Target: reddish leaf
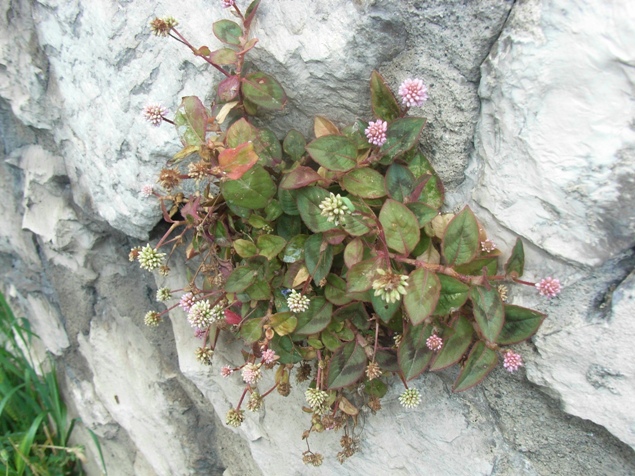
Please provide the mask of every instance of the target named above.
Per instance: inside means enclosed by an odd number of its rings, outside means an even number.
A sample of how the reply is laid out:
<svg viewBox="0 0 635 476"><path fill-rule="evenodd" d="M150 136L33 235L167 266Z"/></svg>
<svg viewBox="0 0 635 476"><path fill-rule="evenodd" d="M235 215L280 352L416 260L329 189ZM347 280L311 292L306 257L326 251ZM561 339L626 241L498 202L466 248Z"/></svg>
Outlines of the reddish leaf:
<svg viewBox="0 0 635 476"><path fill-rule="evenodd" d="M226 174L228 178L235 180L239 179L249 170L255 165L258 160L258 156L253 149L253 145L250 141L235 148L223 150L219 155L218 161L221 168Z"/></svg>
<svg viewBox="0 0 635 476"><path fill-rule="evenodd" d="M299 166L294 169L283 177L280 183L280 188L287 190L298 189L319 181L324 180L321 176L311 168L304 166Z"/></svg>
<svg viewBox="0 0 635 476"><path fill-rule="evenodd" d="M242 320L241 316L234 312L228 309L225 309L224 312L225 318L227 323L231 325L239 325Z"/></svg>

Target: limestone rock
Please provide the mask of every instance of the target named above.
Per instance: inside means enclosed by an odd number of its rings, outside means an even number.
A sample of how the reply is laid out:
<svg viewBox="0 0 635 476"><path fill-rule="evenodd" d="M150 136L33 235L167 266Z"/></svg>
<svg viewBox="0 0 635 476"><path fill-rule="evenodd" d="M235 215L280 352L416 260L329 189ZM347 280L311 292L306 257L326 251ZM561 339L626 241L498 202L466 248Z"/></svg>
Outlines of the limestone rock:
<svg viewBox="0 0 635 476"><path fill-rule="evenodd" d="M479 90L482 101L482 111L475 140L479 159L477 183L474 198L504 225L554 256L573 263L592 266L614 257L635 244L635 213L630 205L635 192L633 152L635 133L632 123L635 112L632 102L635 55L630 45L635 39L635 33L631 27L635 14L631 1L616 2L607 10L607 5L591 1L573 3L532 1L518 4L508 24L482 68L483 77Z"/></svg>

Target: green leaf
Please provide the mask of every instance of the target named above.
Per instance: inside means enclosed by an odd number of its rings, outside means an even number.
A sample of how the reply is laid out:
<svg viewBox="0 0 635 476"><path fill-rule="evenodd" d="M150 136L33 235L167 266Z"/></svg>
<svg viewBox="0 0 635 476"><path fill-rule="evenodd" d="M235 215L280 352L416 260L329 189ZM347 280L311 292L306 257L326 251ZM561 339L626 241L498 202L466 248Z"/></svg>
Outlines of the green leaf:
<svg viewBox="0 0 635 476"><path fill-rule="evenodd" d="M213 33L221 42L237 46L240 46L240 38L243 34L241 27L236 23L230 20L225 19L217 21L213 25Z"/></svg>
<svg viewBox="0 0 635 476"><path fill-rule="evenodd" d="M546 315L534 310L514 305L504 304L505 322L501 331L496 340L497 344L505 345L514 344L528 339L536 333L546 316Z"/></svg>
<svg viewBox="0 0 635 476"><path fill-rule="evenodd" d="M293 263L302 260L304 257L304 246L307 239L308 235L301 234L293 236L288 242L283 254L282 261L286 263Z"/></svg>
<svg viewBox="0 0 635 476"><path fill-rule="evenodd" d="M282 149L279 141L274 132L269 129L263 129L258 132L258 136L254 143L254 147L261 160L261 165L268 167L274 167L281 163L282 159Z"/></svg>
<svg viewBox="0 0 635 476"><path fill-rule="evenodd" d="M452 219L446 228L442 243L442 252L449 266L454 266L471 262L479 251L479 227L476 219L472 211L466 206L463 210Z"/></svg>
<svg viewBox="0 0 635 476"><path fill-rule="evenodd" d="M426 119L410 117L397 119L389 124L386 132L387 140L381 147L380 152L390 158L394 158L412 149L417 143L422 130L425 124Z"/></svg>
<svg viewBox="0 0 635 476"><path fill-rule="evenodd" d="M245 28L249 28L256 14L259 5L261 0L253 0L247 8L245 12L245 18L244 22Z"/></svg>
<svg viewBox="0 0 635 476"><path fill-rule="evenodd" d="M258 72L249 74L243 79L241 87L243 93L246 99L247 99L256 105L268 110L282 110L286 104L287 97L281 85L271 76L261 72Z"/></svg>
<svg viewBox="0 0 635 476"><path fill-rule="evenodd" d="M505 315L503 304L498 292L495 288L491 287L489 289L483 286L473 286L470 290L469 297L472 302L474 317L480 330L482 335L490 342L495 342L503 326Z"/></svg>
<svg viewBox="0 0 635 476"><path fill-rule="evenodd" d="M298 321L298 325L295 331L295 335L309 335L317 333L326 328L331 321L333 305L322 296L312 297L311 299L308 310L304 312L296 314Z"/></svg>
<svg viewBox="0 0 635 476"><path fill-rule="evenodd" d="M327 218L321 215L320 203L326 198L330 196L329 192L319 187L307 187L296 191L297 203L297 207L302 219L308 228L315 233L320 233L336 227L332 223L327 221Z"/></svg>
<svg viewBox="0 0 635 476"><path fill-rule="evenodd" d="M228 147L234 148L246 143L255 141L258 137L259 130L244 119L243 117L232 124L228 129L226 133L226 138L225 140Z"/></svg>
<svg viewBox="0 0 635 476"><path fill-rule="evenodd" d="M458 362L468 349L471 343L474 332L473 326L466 317L460 316L451 327L452 333L443 332L444 344L441 350L433 361L430 366L430 371L437 371L448 367ZM445 336L449 333L449 337Z"/></svg>
<svg viewBox="0 0 635 476"><path fill-rule="evenodd" d="M355 238L348 243L345 248L344 253L344 261L346 265L349 269L355 265L363 260L365 244L360 238Z"/></svg>
<svg viewBox="0 0 635 476"><path fill-rule="evenodd" d="M360 330L366 330L369 326L369 317L367 312L363 303L359 302L355 302L342 307L341 307L333 314L333 318L335 321L344 322L348 321ZM349 329L345 325L342 331ZM352 334L350 338L351 340L354 336Z"/></svg>
<svg viewBox="0 0 635 476"><path fill-rule="evenodd" d="M242 324L240 331L240 335L243 340L248 344L254 343L261 339L262 335L262 322L261 318L256 318L252 319L249 319Z"/></svg>
<svg viewBox="0 0 635 476"><path fill-rule="evenodd" d="M271 200L264 210L266 214L265 221L272 222L281 216L283 212L282 208L280 204L277 200Z"/></svg>
<svg viewBox="0 0 635 476"><path fill-rule="evenodd" d="M257 271L247 267L240 267L235 269L234 269L228 278L224 286L225 292L233 293L234 292L241 292L248 288L255 280L257 273Z"/></svg>
<svg viewBox="0 0 635 476"><path fill-rule="evenodd" d="M387 122L389 122L400 117L402 112L400 107L392 92L386 84L384 79L376 70L371 73L370 85L371 95L371 103L373 115Z"/></svg>
<svg viewBox="0 0 635 476"><path fill-rule="evenodd" d="M405 309L413 325L418 325L431 315L437 304L441 290L441 285L438 276L434 273L429 271L424 268L418 268L410 274L408 281L407 293L403 299Z"/></svg>
<svg viewBox="0 0 635 476"><path fill-rule="evenodd" d="M386 394L388 390L388 386L380 379L375 379L366 382L365 387L366 393L371 396L379 398L383 398Z"/></svg>
<svg viewBox="0 0 635 476"><path fill-rule="evenodd" d="M403 337L398 349L398 360L400 369L406 381L412 380L421 374L425 369L433 356L433 353L426 347L426 340L433 334L433 326L429 325L416 325L408 328Z"/></svg>
<svg viewBox="0 0 635 476"><path fill-rule="evenodd" d="M274 259L284 248L285 250L286 243L285 239L276 235L266 234L258 237L257 241L257 245L259 250L259 254L265 257L270 260Z"/></svg>
<svg viewBox="0 0 635 476"><path fill-rule="evenodd" d="M363 236L369 233L374 226L374 221L370 217L375 213L362 201L354 197L350 199L346 197L341 197L345 203L348 201L347 206L354 212L343 216L342 225L342 229L348 234L352 236Z"/></svg>
<svg viewBox="0 0 635 476"><path fill-rule="evenodd" d="M174 119L174 123L178 134L184 146L197 146L205 144L205 137L208 115L205 107L198 97L192 96L182 97L182 103L177 110Z"/></svg>
<svg viewBox="0 0 635 476"><path fill-rule="evenodd" d="M412 173L407 167L400 164L392 164L388 169L386 173L386 187L391 198L397 201L402 202L411 194L415 180L415 179Z"/></svg>
<svg viewBox="0 0 635 476"><path fill-rule="evenodd" d="M235 51L229 48L224 48L211 52L210 57L212 62L218 65L232 65L238 63L238 57Z"/></svg>
<svg viewBox="0 0 635 476"><path fill-rule="evenodd" d="M254 283L245 290L245 292L249 297L253 301L260 301L269 300L271 296L271 289L267 280L263 279L257 279Z"/></svg>
<svg viewBox="0 0 635 476"><path fill-rule="evenodd" d="M299 216L291 216L286 214L282 214L278 219L276 225L276 231L279 236L281 236L287 240L289 240L300 233L303 225L301 220Z"/></svg>
<svg viewBox="0 0 635 476"><path fill-rule="evenodd" d="M270 346L280 358L278 361L281 364L294 364L303 360L303 356L302 356L289 336L281 336L275 335L273 339L270 342Z"/></svg>
<svg viewBox="0 0 635 476"><path fill-rule="evenodd" d="M287 134L283 142L283 148L284 152L290 156L293 160L297 160L301 158L305 153L306 141L304 137L301 133L297 131L292 129Z"/></svg>
<svg viewBox="0 0 635 476"><path fill-rule="evenodd" d="M362 347L358 345L356 341L352 341L338 349L332 356L328 369L327 384L327 388L333 390L349 386L356 382L363 376L367 363L367 357Z"/></svg>
<svg viewBox="0 0 635 476"><path fill-rule="evenodd" d="M320 281L327 276L330 271L333 261L333 247L323 240L323 236L321 233L312 235L305 241L305 264L315 283L319 285Z"/></svg>
<svg viewBox="0 0 635 476"><path fill-rule="evenodd" d="M242 239L238 239L233 242L233 246L239 256L243 258L248 258L254 256L258 254L258 250L255 244L248 240Z"/></svg>
<svg viewBox="0 0 635 476"><path fill-rule="evenodd" d="M505 265L505 273L510 276L515 277L519 277L523 275L524 269L524 249L523 244L520 238L517 238L516 242L511 253L510 257Z"/></svg>
<svg viewBox="0 0 635 476"><path fill-rule="evenodd" d="M438 210L423 203L419 202L413 202L406 205L410 211L412 211L417 219L420 228L421 228L431 221L434 217L438 215Z"/></svg>
<svg viewBox="0 0 635 476"><path fill-rule="evenodd" d="M374 292L371 301L372 305L375 312L380 318L384 323L388 323L394 316L401 305L401 301L397 301L392 303L388 303L378 296L374 296Z"/></svg>
<svg viewBox="0 0 635 476"><path fill-rule="evenodd" d="M341 183L342 187L350 193L361 198L373 199L382 197L386 195L386 190L383 177L380 173L370 168L359 168L351 171L343 177Z"/></svg>
<svg viewBox="0 0 635 476"><path fill-rule="evenodd" d="M357 150L354 143L350 141L347 137L340 135L325 135L314 140L306 146L306 150L310 155L313 160L329 170L339 172L346 172L356 167Z"/></svg>
<svg viewBox="0 0 635 476"><path fill-rule="evenodd" d="M477 258L465 264L455 266L455 271L461 274L476 276L481 275L484 267L488 276L496 275L498 267L498 260L497 256L487 257Z"/></svg>
<svg viewBox="0 0 635 476"><path fill-rule="evenodd" d="M278 197L280 205L282 209L285 214L295 216L299 215L299 213L296 202L296 195L294 191L285 190L279 187L278 192Z"/></svg>
<svg viewBox="0 0 635 476"><path fill-rule="evenodd" d="M239 180L230 180L226 181L221 184L221 191L226 201L234 205L250 209L258 209L266 207L269 202L276 192L276 186L267 171L262 167L257 165L249 170Z"/></svg>
<svg viewBox="0 0 635 476"><path fill-rule="evenodd" d="M415 248L419 241L420 237L420 232L417 219L413 213L403 204L389 198L385 202L379 214L379 220L382 226L388 246L400 254L407 255Z"/></svg>
<svg viewBox="0 0 635 476"><path fill-rule="evenodd" d="M371 288L373 280L374 280L378 263L378 259L375 258L367 260L358 263L349 270L346 277L347 281L347 291L350 293L363 292Z"/></svg>
<svg viewBox="0 0 635 476"><path fill-rule="evenodd" d="M375 355L375 361L379 364L381 369L386 372L399 372L400 370L396 353L392 350L378 350Z"/></svg>
<svg viewBox="0 0 635 476"><path fill-rule="evenodd" d="M291 312L280 312L273 315L269 317L269 322L271 326L277 334L281 336L289 334L293 332L297 326L297 317Z"/></svg>
<svg viewBox="0 0 635 476"><path fill-rule="evenodd" d="M441 289L438 302L434 310L433 315L442 316L448 315L451 312L458 309L464 305L467 300L470 289L468 285L452 277L442 274L437 275L441 285Z"/></svg>
<svg viewBox="0 0 635 476"><path fill-rule="evenodd" d="M321 340L326 348L332 352L334 352L342 346L342 341L332 332L327 329L321 332Z"/></svg>
<svg viewBox="0 0 635 476"><path fill-rule="evenodd" d="M325 298L337 306L341 306L350 302L351 298L347 295L346 288L346 281L335 274L329 274L327 277L327 283L325 287Z"/></svg>
<svg viewBox="0 0 635 476"><path fill-rule="evenodd" d="M303 166L298 166L282 177L279 188L289 190L303 188L315 182L324 181L323 177L309 167Z"/></svg>
<svg viewBox="0 0 635 476"><path fill-rule="evenodd" d="M495 367L498 361L498 357L495 351L489 349L482 341L478 341L473 347L467 359L461 372L456 380L453 388L453 392L459 392L464 391L480 383Z"/></svg>

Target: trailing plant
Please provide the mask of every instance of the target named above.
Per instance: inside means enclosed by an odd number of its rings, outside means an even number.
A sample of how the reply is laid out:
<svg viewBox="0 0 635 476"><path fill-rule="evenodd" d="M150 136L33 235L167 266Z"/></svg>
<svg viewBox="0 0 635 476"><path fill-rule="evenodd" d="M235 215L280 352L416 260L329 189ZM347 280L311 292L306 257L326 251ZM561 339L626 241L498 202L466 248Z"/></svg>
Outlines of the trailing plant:
<svg viewBox="0 0 635 476"><path fill-rule="evenodd" d="M245 64L245 56L258 42L249 35L260 1L254 0L243 14L233 0L223 1L238 20L222 19L211 27L223 46L216 50L192 45L179 30L175 18L155 18L150 25L156 35L174 38L223 75L208 107L197 96L184 97L171 120L162 105L147 106L145 116L154 125L173 123L183 147L159 174L158 186L144 185L142 194L158 198L168 230L157 244L134 248L129 255L145 269L169 273L168 260L186 258L190 272L182 290L158 289L157 301L169 301L178 291L180 300L164 312L148 311L145 324L156 327L167 312L180 305L202 345L195 352L201 363L211 365L221 333L229 333L244 343L244 361L219 369L224 378L240 371L244 388L241 398L228 413L226 423L237 428L244 420L244 408L256 412L273 392L288 396L293 372L298 382L309 380L305 410L312 415L303 438L308 440L304 461L318 466L323 456L308 449L309 433L344 428L340 462L356 452L358 442L351 435L361 409L379 411L391 375L398 375L406 389L398 400L408 409L420 404L420 391L410 385L423 371L438 371L457 364L460 369L452 390L462 392L481 382L501 360L511 373L523 365L521 356L508 347L532 337L546 316L539 312L506 302L507 283L536 286L540 293L551 298L560 292L560 281L548 277L536 284L519 279L525 270L523 244L519 239L499 273L500 253L468 206L457 213L440 213L444 198L443 184L418 145L426 119L407 115L411 108L423 106L428 92L421 79L408 79L399 86L398 100L378 71L370 76L370 100L374 117L341 127L323 117L315 117L312 139L293 129L280 140L271 130L254 124L252 118L261 112L282 110L288 100L280 83L270 75ZM263 371L275 373L275 385L265 391L258 389Z"/></svg>
<svg viewBox="0 0 635 476"><path fill-rule="evenodd" d="M0 475L77 475L84 474L81 464L85 459L83 447L70 446L69 441L77 419L68 421L67 411L60 394L54 366L48 371L37 372L29 354L31 339L34 335L29 328L28 321L16 319L1 293L0 296L0 383ZM99 443L95 435L91 433L94 441L101 454Z"/></svg>

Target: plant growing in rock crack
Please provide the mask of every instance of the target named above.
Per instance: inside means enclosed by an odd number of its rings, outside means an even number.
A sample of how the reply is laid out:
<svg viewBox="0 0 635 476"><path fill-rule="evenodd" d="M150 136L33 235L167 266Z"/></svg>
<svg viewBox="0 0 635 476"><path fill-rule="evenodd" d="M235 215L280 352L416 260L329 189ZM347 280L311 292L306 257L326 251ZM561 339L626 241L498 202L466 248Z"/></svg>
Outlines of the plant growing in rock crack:
<svg viewBox="0 0 635 476"><path fill-rule="evenodd" d="M444 193L441 181L417 145L426 119L406 116L410 108L423 106L428 92L421 79L407 79L398 89L399 102L379 73L373 72L370 79L371 121L360 120L341 128L322 116L314 119L314 138L308 142L301 132L290 130L281 142L269 129L254 126L250 118L262 111L282 110L287 100L284 90L272 76L245 66L245 55L258 43L249 31L261 0L254 0L243 14L233 0L223 2L240 22L224 19L213 23L213 33L225 46L213 51L206 46L195 47L181 34L173 17L152 20L151 27L155 34L176 39L224 75L208 108L197 96L184 97L172 120L161 105L147 106L145 116L155 126L167 121L175 126L183 147L160 173L157 187L143 186L142 195L158 197L169 229L157 244L133 249L130 256L145 269L167 274L176 250L182 247L191 272L182 290L158 289L157 301L167 301L180 291L180 301L163 312L149 311L144 322L157 326L166 312L180 305L202 343L195 353L201 362L210 365L221 333L229 333L244 342L244 362L219 369L224 377L239 371L244 385L243 395L227 416L226 424L237 427L245 420L245 410L258 411L273 392L286 396L291 392L290 375L295 372L297 382L309 381L304 411L311 414L310 426L302 436L308 442L303 461L319 466L323 456L310 450L307 437L313 432L343 428L341 462L359 448L354 432L361 411L379 411L390 375L398 375L406 388L398 400L407 409L420 404L421 392L408 384L425 371L437 371L456 364L461 368L452 390L462 392L481 382L501 360L510 373L523 365L521 356L507 347L532 337L546 316L536 311L506 303L506 282L535 286L542 295L553 298L561 290L558 279L546 278L536 284L520 280L524 269L523 243L518 239L500 274L498 262L501 254L468 207L455 214L440 214ZM259 383L265 370L275 373L274 386L261 392Z"/></svg>

